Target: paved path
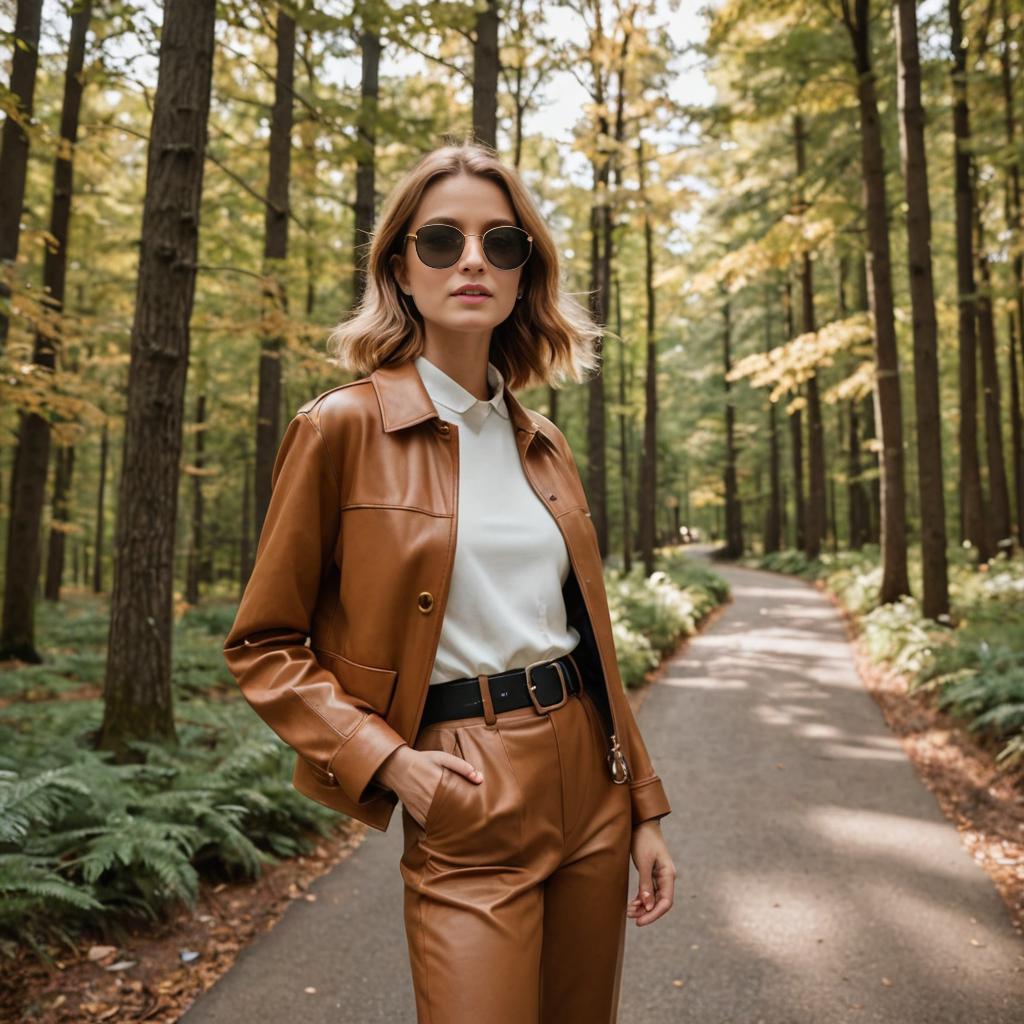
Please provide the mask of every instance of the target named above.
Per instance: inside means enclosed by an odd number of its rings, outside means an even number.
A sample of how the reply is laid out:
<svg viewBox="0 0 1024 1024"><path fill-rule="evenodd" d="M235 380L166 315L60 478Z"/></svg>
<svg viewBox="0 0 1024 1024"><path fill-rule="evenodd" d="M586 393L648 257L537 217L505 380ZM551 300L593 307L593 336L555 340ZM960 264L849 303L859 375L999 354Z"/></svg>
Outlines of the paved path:
<svg viewBox="0 0 1024 1024"><path fill-rule="evenodd" d="M1024 1024L1024 946L986 874L975 864L911 766L854 672L839 618L826 600L802 582L748 570L727 568L735 601L665 672L640 707L639 722L675 809L662 824L679 873L674 911L645 929L628 922L620 1024L874 1024ZM401 821L396 813L387 835L374 831L354 855L312 886L318 902L296 901L276 927L245 950L233 969L182 1018L187 1024L367 1024L374 1021L416 1024L401 913Z"/></svg>

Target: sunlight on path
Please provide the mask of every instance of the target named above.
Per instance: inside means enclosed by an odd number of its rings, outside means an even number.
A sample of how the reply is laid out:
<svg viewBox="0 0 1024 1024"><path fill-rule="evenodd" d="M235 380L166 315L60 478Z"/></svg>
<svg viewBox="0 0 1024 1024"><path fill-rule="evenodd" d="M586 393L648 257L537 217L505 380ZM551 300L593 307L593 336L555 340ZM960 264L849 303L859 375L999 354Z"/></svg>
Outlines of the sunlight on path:
<svg viewBox="0 0 1024 1024"><path fill-rule="evenodd" d="M649 928L628 927L620 1024L824 1024L853 1021L899 1024L1020 1024L1024 1019L1024 946L986 874L974 863L884 723L881 713L857 677L839 615L824 596L799 580L727 567L735 602L671 664L641 707L640 724L674 809L662 824L680 875L673 912Z"/></svg>

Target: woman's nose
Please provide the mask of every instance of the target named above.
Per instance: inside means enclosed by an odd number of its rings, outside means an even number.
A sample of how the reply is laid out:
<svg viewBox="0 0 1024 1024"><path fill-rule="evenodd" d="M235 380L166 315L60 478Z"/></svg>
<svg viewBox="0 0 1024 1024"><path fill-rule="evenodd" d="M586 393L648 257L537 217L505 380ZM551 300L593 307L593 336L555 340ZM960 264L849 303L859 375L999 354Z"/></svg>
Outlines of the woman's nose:
<svg viewBox="0 0 1024 1024"><path fill-rule="evenodd" d="M462 256L462 264L472 266L482 266L485 261L482 238L478 237L474 235L466 236L465 244Z"/></svg>

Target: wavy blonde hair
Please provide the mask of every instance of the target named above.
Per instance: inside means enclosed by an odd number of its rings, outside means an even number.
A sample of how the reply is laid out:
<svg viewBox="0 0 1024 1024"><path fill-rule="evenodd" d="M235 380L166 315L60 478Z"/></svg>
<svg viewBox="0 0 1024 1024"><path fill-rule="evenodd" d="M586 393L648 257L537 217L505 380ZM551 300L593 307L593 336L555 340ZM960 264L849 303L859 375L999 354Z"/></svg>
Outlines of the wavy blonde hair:
<svg viewBox="0 0 1024 1024"><path fill-rule="evenodd" d="M328 348L334 362L361 377L383 365L401 363L422 353L425 340L422 316L399 287L390 267L391 256L402 253L412 217L427 186L440 178L466 173L488 178L502 188L516 213L517 224L533 236L533 251L523 270L521 285L523 296L507 319L493 328L488 358L499 368L511 390L541 384L556 386L567 380L582 382L601 365L595 342L603 333L587 311L573 296L563 290L558 250L539 209L516 171L502 163L495 151L474 141L445 144L424 155L388 195L370 244L364 295L347 319L335 327L328 337Z"/></svg>

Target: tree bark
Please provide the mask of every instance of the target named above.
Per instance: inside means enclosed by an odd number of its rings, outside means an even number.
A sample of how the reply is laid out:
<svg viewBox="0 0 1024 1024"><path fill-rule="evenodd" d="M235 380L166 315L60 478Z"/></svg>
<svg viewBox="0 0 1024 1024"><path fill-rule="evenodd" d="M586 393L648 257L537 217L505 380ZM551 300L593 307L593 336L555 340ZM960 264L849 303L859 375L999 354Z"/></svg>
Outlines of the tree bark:
<svg viewBox="0 0 1024 1024"><path fill-rule="evenodd" d="M1016 542L1024 545L1024 423L1022 419L1019 358L1024 331L1024 254L1021 250L1022 239L1021 222L1022 211L1020 169L1016 149L1016 123L1013 88L1013 49L1010 12L1007 0L1001 0L1001 15L1003 34L1000 61L1006 145L1007 152L1013 154L1006 171L1005 220L1012 239L1013 292L1016 300L1006 318L1009 340L1008 373L1010 384L1010 404L1013 488L1016 514Z"/></svg>
<svg viewBox="0 0 1024 1024"><path fill-rule="evenodd" d="M278 10L276 29L277 69L275 79L275 100L272 112L269 145L269 179L265 218L263 298L264 306L259 365L256 436L256 473L255 488L256 510L256 536L261 532L270 497L272 470L280 440L282 381L281 359L284 348L282 325L288 309L288 299L284 283L283 270L288 251L289 195L294 82L295 22L282 8Z"/></svg>
<svg viewBox="0 0 1024 1024"><path fill-rule="evenodd" d="M204 443L206 424L206 394L201 391L196 397L194 425L195 429L194 443L193 472L191 477L192 505L191 527L186 586L186 602L194 605L199 602L201 583L208 581L204 571L204 503L202 471L205 463Z"/></svg>
<svg viewBox="0 0 1024 1024"><path fill-rule="evenodd" d="M50 418L32 410L19 412L17 442L12 471L4 581L4 605L0 653L34 663L41 660L35 644L35 604L42 550L43 520L51 438ZM77 136L83 90L81 76L92 6L87 4L73 13L62 101L60 133L66 144L57 149L53 170L49 229L57 243L56 249L44 248L43 295L45 318L35 329L32 362L50 376L57 366L64 302L73 172L71 159ZM58 597L63 543L51 537L50 554L56 561L49 563L45 594L54 601ZM65 508L73 461L67 458L58 468L55 483L55 502ZM10 186L10 182L0 189L0 195ZM5 131L4 146L10 141Z"/></svg>
<svg viewBox="0 0 1024 1024"><path fill-rule="evenodd" d="M776 403L769 400L768 407L769 456L769 501L765 521L764 552L769 553L777 552L782 546L782 496L779 433ZM766 311L765 320L765 352L771 351L771 321ZM765 303L765 311L771 308L770 298Z"/></svg>
<svg viewBox="0 0 1024 1024"><path fill-rule="evenodd" d="M960 0L948 0L951 31L954 150L957 273L959 328L959 371L960 413L959 436L960 478L960 537L974 546L980 562L987 562L992 552L983 506L977 436L977 348L972 223L974 207L971 170L969 109L966 79L968 48L963 36Z"/></svg>
<svg viewBox="0 0 1024 1024"><path fill-rule="evenodd" d="M360 108L357 120L356 175L356 190L354 214L353 307L361 302L366 286L366 264L375 221L375 157L376 129L379 101L379 72L381 48L376 0L362 4L362 30L360 34L361 72Z"/></svg>
<svg viewBox="0 0 1024 1024"><path fill-rule="evenodd" d="M898 91L900 143L907 202L907 252L913 323L914 382L917 423L918 490L920 506L923 586L922 609L925 616L935 619L949 614L948 578L937 340L937 327L931 253L931 216L924 132L925 116L921 101L921 75L915 0L896 0L893 11L899 63Z"/></svg>
<svg viewBox="0 0 1024 1024"><path fill-rule="evenodd" d="M805 550L806 522L806 509L803 480L803 455L802 414L799 408L789 415L790 441L794 504L794 523L793 547L801 551ZM795 323L792 302L792 286L788 273L784 284L783 299L787 341L796 336ZM799 398L799 387L793 393L795 398Z"/></svg>
<svg viewBox="0 0 1024 1024"><path fill-rule="evenodd" d="M63 574L65 547L67 534L65 527L70 524L70 497L75 455L75 446L59 446L56 450L55 459L54 488L52 502L52 514L48 542L44 591L44 597L51 602L59 602Z"/></svg>
<svg viewBox="0 0 1024 1024"><path fill-rule="evenodd" d="M0 137L0 267L3 271L0 275L0 353L4 350L9 330L9 319L3 310L8 307L12 292L7 280L8 267L13 268L18 256L30 143L28 136L16 119L8 113ZM42 0L18 0L15 16L10 93L22 119L32 124L42 10Z"/></svg>
<svg viewBox="0 0 1024 1024"><path fill-rule="evenodd" d="M729 300L726 296L723 305L723 377L725 397L726 459L724 474L725 512L725 557L736 559L742 556L744 549L742 521L742 510L738 493L736 467L737 455L735 441L735 410L731 395L731 386L728 375L732 368L731 351L731 314Z"/></svg>
<svg viewBox="0 0 1024 1024"><path fill-rule="evenodd" d="M109 427L105 417L101 430L100 444L99 477L96 496L92 583L93 593L100 594L103 589L103 567L105 500L108 455L109 451Z"/></svg>
<svg viewBox="0 0 1024 1024"><path fill-rule="evenodd" d="M859 113L864 200L867 223L869 300L874 323L876 372L875 387L876 430L881 443L881 519L882 577L879 599L883 605L910 593L907 565L906 514L902 405L892 283L884 156L869 35L870 0L852 0L856 14L851 17L850 0L842 0L853 49Z"/></svg>
<svg viewBox="0 0 1024 1024"><path fill-rule="evenodd" d="M1010 552L1013 544L1008 483L1005 466L1002 430L1001 396L994 317L992 305L992 285L988 259L984 246L983 216L979 201L979 191L976 182L972 188L976 206L973 219L976 237L975 251L981 286L977 297L978 343L982 371L983 405L985 428L985 442L989 489L989 510L990 538L994 544L994 550Z"/></svg>
<svg viewBox="0 0 1024 1024"><path fill-rule="evenodd" d="M497 0L486 0L486 6L477 14L474 37L473 108L473 133L477 141L496 149L497 115L497 94L499 71L499 10Z"/></svg>
<svg viewBox="0 0 1024 1024"><path fill-rule="evenodd" d="M173 574L184 401L189 351L189 325L194 300L200 211L210 99L216 6L212 0L168 0L164 8L158 77L150 137L139 259L139 276L131 341L124 448L118 508L116 559L106 671L104 719L96 743L126 759L135 755L127 743L132 739L176 742L172 708L171 661Z"/></svg>
<svg viewBox="0 0 1024 1024"><path fill-rule="evenodd" d="M657 503L657 360L653 230L646 187L644 160L644 145L642 135L637 143L637 162L640 198L643 203L644 255L644 273L646 297L645 341L646 345L644 437L640 476L640 488L642 513L639 525L639 538L645 574L649 576L654 570L655 519Z"/></svg>
<svg viewBox="0 0 1024 1024"><path fill-rule="evenodd" d="M806 381L806 395L808 419L808 472L809 488L807 505L804 549L809 560L819 557L826 524L826 479L823 420L816 373ZM802 332L808 333L816 331L814 308L813 265L810 251L804 250L801 255ZM802 117L799 113L794 116L794 137L796 172L801 183L806 170L805 147L806 134ZM797 199L800 212L804 211L806 204L801 194Z"/></svg>

